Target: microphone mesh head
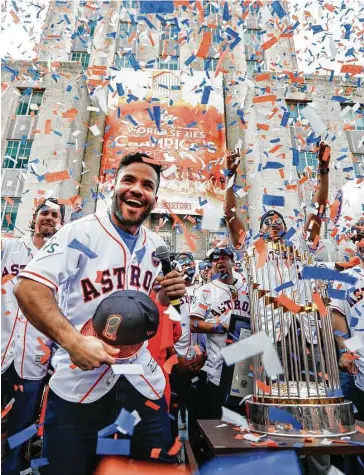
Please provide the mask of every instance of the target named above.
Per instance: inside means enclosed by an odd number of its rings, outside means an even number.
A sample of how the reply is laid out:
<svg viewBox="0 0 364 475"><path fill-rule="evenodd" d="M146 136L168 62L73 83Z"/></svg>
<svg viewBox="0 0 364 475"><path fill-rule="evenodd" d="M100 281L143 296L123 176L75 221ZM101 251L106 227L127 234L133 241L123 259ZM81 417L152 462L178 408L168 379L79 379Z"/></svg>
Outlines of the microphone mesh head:
<svg viewBox="0 0 364 475"><path fill-rule="evenodd" d="M159 260L169 260L170 258L170 253L169 249L165 246L158 246L155 252L156 256Z"/></svg>

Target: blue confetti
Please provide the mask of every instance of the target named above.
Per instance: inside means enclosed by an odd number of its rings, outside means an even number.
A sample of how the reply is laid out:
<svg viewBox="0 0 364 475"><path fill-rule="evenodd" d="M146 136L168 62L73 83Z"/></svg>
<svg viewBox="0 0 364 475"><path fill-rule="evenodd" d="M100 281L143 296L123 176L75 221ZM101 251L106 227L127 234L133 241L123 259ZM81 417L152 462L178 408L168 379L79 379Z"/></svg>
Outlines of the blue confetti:
<svg viewBox="0 0 364 475"><path fill-rule="evenodd" d="M33 459L29 462L31 462L31 468L36 468L44 466L49 464L49 462L47 458L36 458L38 459Z"/></svg>
<svg viewBox="0 0 364 475"><path fill-rule="evenodd" d="M130 435L131 436L133 435L134 431L135 416L130 413L126 409L122 408L119 415L116 420L115 422L118 427L119 428L124 432Z"/></svg>
<svg viewBox="0 0 364 475"><path fill-rule="evenodd" d="M346 298L346 292L343 290L341 290L333 289L329 287L327 290L328 292L328 297L334 299L341 300L345 300Z"/></svg>
<svg viewBox="0 0 364 475"><path fill-rule="evenodd" d="M285 11L280 2L281 1L274 1L272 4L272 8L274 13L281 19L285 16L287 15Z"/></svg>
<svg viewBox="0 0 364 475"><path fill-rule="evenodd" d="M32 424L32 425L13 435L7 438L8 442L10 448L12 449L19 446L20 445L27 441L37 433L37 428L35 424Z"/></svg>
<svg viewBox="0 0 364 475"><path fill-rule="evenodd" d="M208 104L209 98L212 88L211 86L205 86L203 92L201 102L201 104Z"/></svg>
<svg viewBox="0 0 364 475"><path fill-rule="evenodd" d="M269 410L269 416L270 420L278 422L289 423L293 426L294 429L298 430L302 429L302 426L300 422L291 414L285 410L283 409L279 409L276 407L270 407Z"/></svg>
<svg viewBox="0 0 364 475"><path fill-rule="evenodd" d="M292 281L287 281L289 282L284 283L276 288L275 289L276 292L279 292L285 289L292 287L294 285Z"/></svg>
<svg viewBox="0 0 364 475"><path fill-rule="evenodd" d="M314 266L305 266L302 271L302 279L307 280L311 279L316 280L329 280L343 282L353 284L357 281L357 278L346 273Z"/></svg>
<svg viewBox="0 0 364 475"><path fill-rule="evenodd" d="M174 11L174 4L173 0L169 1L170 0L156 1L150 1L144 0L140 2L140 13L144 14L157 13L162 14L166 14L173 13Z"/></svg>
<svg viewBox="0 0 364 475"><path fill-rule="evenodd" d="M285 201L284 196L280 196L265 194L263 194L263 205L266 206L284 206Z"/></svg>
<svg viewBox="0 0 364 475"><path fill-rule="evenodd" d="M351 317L350 324L350 328L353 328L357 326L359 322L359 318L355 317Z"/></svg>
<svg viewBox="0 0 364 475"><path fill-rule="evenodd" d="M122 95L123 97L125 93L122 83L116 83L116 86L118 94L121 98Z"/></svg>
<svg viewBox="0 0 364 475"><path fill-rule="evenodd" d="M67 246L70 248L81 251L84 254L91 259L98 257L98 256L83 244L76 239L73 239L69 245Z"/></svg>
<svg viewBox="0 0 364 475"><path fill-rule="evenodd" d="M269 161L268 161L264 167L263 166L263 170L270 169L277 169L284 168L284 165L279 162Z"/></svg>
<svg viewBox="0 0 364 475"><path fill-rule="evenodd" d="M98 438L97 441L96 454L101 455L123 455L128 456L130 453L130 439L116 439Z"/></svg>
<svg viewBox="0 0 364 475"><path fill-rule="evenodd" d="M153 106L153 110L154 120L159 131L161 131L160 124L161 113L160 112L160 106Z"/></svg>
<svg viewBox="0 0 364 475"><path fill-rule="evenodd" d="M229 10L228 1L226 1L224 5L222 17L223 21L230 21L231 17Z"/></svg>
<svg viewBox="0 0 364 475"><path fill-rule="evenodd" d="M138 61L136 59L134 54L130 53L128 55L129 62L132 67L135 71L140 70L141 68Z"/></svg>

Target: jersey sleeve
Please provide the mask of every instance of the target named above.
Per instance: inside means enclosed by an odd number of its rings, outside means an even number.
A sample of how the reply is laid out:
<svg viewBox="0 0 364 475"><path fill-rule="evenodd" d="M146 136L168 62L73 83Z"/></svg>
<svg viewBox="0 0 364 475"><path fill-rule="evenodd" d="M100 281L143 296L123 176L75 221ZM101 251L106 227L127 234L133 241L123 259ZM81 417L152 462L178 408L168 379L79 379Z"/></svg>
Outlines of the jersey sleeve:
<svg viewBox="0 0 364 475"><path fill-rule="evenodd" d="M210 307L209 300L209 293L207 292L203 289L198 289L195 294L192 305L191 306L190 317L197 317L205 320L209 312Z"/></svg>
<svg viewBox="0 0 364 475"><path fill-rule="evenodd" d="M79 226L68 224L55 234L43 247L34 258L19 275L20 278L27 278L38 282L47 286L56 293L61 285L70 279L79 269L86 258L84 252L87 246L81 243L82 238L78 237L77 229Z"/></svg>

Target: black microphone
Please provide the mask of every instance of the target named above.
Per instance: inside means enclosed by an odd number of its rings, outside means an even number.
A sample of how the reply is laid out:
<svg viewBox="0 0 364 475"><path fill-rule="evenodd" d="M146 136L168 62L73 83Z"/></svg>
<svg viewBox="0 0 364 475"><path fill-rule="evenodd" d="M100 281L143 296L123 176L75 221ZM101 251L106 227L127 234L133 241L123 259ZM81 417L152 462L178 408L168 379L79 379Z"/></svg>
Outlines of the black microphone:
<svg viewBox="0 0 364 475"><path fill-rule="evenodd" d="M172 269L170 259L170 253L169 249L165 246L158 246L155 252L156 257L160 260L162 267L162 271L164 276L173 270ZM180 303L181 303L179 299L173 299L173 300L169 298L170 303L180 314Z"/></svg>

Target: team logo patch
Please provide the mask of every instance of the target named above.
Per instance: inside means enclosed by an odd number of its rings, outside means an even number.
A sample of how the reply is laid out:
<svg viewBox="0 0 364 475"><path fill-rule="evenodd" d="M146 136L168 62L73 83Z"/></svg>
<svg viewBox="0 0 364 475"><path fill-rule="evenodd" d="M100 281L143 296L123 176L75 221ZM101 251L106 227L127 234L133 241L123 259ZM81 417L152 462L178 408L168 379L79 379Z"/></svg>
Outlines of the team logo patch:
<svg viewBox="0 0 364 475"><path fill-rule="evenodd" d="M107 339L114 341L116 340L117 332L118 329L123 319L121 315L119 315L113 314L108 317L105 327L102 333Z"/></svg>
<svg viewBox="0 0 364 475"><path fill-rule="evenodd" d="M152 262L155 267L158 267L160 263L160 261L156 256L156 255L155 251L153 251L151 256Z"/></svg>

